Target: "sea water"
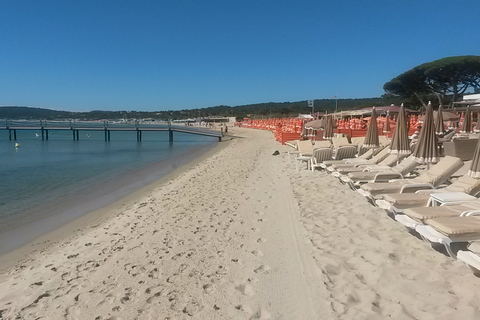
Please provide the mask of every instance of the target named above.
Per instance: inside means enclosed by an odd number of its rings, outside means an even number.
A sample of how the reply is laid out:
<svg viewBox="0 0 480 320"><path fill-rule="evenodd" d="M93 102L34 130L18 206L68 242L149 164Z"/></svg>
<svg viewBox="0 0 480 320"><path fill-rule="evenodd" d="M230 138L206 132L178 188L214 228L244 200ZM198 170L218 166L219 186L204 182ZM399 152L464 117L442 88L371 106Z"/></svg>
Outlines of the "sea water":
<svg viewBox="0 0 480 320"><path fill-rule="evenodd" d="M169 145L168 132L142 132L142 142L136 142L136 132L111 132L111 142L104 141L104 132L80 131L79 141L74 141L70 131L49 131L49 140L42 141L41 132L30 131L17 131L17 141L9 140L8 131L0 131L0 255L29 242L37 237L79 217L89 212L107 205L159 179L176 168L193 160L217 144L217 138L178 133L174 133L174 143Z"/></svg>

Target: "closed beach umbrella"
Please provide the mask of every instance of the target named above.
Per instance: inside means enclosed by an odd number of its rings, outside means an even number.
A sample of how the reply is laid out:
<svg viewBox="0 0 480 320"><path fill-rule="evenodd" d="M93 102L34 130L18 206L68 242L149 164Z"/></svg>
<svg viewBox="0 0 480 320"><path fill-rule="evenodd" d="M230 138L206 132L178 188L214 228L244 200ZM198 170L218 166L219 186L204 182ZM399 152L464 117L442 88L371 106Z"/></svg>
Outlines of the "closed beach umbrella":
<svg viewBox="0 0 480 320"><path fill-rule="evenodd" d="M378 129L376 112L375 107L372 107L372 112L368 126L366 136L364 142L363 147L368 148L375 148L379 147L379 140Z"/></svg>
<svg viewBox="0 0 480 320"><path fill-rule="evenodd" d="M326 121L324 129L323 137L325 140L329 140L333 138L334 134L334 130L333 123L332 115L327 115L326 117Z"/></svg>
<svg viewBox="0 0 480 320"><path fill-rule="evenodd" d="M421 129L418 141L413 153L414 158L418 162L429 165L430 163L434 163L439 160L439 156L438 141L437 137L435 133L435 128L431 103L429 102L427 106L422 128Z"/></svg>
<svg viewBox="0 0 480 320"><path fill-rule="evenodd" d="M474 154L470 168L468 172L468 175L471 177L478 179L480 178L480 139L479 139L475 149Z"/></svg>
<svg viewBox="0 0 480 320"><path fill-rule="evenodd" d="M444 123L443 116L443 112L441 104L438 109L437 114L435 120L435 130L436 134L441 134L445 133Z"/></svg>
<svg viewBox="0 0 480 320"><path fill-rule="evenodd" d="M471 133L472 131L472 117L470 109L470 106L467 106L467 110L466 110L463 123L461 128L460 133Z"/></svg>
<svg viewBox="0 0 480 320"><path fill-rule="evenodd" d="M323 119L317 119L319 120L315 120L307 122L304 127L307 129L318 130L324 127L324 123Z"/></svg>
<svg viewBox="0 0 480 320"><path fill-rule="evenodd" d="M409 145L408 131L407 126L407 121L403 104L402 104L400 108L399 112L397 116L396 125L393 133L392 140L390 146L390 153L395 154L410 154L411 152Z"/></svg>

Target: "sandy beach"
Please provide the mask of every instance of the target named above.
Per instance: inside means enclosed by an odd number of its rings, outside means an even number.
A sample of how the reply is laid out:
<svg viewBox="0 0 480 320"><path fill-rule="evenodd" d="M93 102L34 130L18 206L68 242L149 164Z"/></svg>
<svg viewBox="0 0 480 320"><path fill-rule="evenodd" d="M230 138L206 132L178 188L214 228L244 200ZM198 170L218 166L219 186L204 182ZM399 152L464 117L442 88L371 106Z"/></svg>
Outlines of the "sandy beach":
<svg viewBox="0 0 480 320"><path fill-rule="evenodd" d="M324 172L296 171L286 152L291 149L276 142L271 132L230 127L229 132L237 137L224 143L228 145L168 180L108 207L108 214L94 216L61 239L51 239L42 247L3 270L0 275L0 319L387 319L480 319L480 278L475 277L465 265L431 248L385 214L383 210L371 206L363 197ZM279 149L280 155L271 155Z"/></svg>

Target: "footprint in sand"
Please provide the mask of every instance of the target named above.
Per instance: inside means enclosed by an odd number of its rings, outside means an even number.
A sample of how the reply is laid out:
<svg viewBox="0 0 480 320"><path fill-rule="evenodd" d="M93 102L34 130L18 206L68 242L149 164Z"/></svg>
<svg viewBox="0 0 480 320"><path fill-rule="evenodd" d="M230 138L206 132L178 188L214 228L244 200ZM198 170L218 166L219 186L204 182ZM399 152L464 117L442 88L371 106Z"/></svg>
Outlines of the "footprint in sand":
<svg viewBox="0 0 480 320"><path fill-rule="evenodd" d="M271 315L266 309L262 308L258 311L250 318L251 320L256 319L271 319Z"/></svg>
<svg viewBox="0 0 480 320"><path fill-rule="evenodd" d="M163 291L159 291L157 292L148 298L147 298L146 302L150 304L151 303L153 302L161 296L162 292Z"/></svg>
<svg viewBox="0 0 480 320"><path fill-rule="evenodd" d="M252 309L248 306L242 305L239 305L235 306L235 309L242 311L248 314L252 314L253 313Z"/></svg>
<svg viewBox="0 0 480 320"><path fill-rule="evenodd" d="M255 249L256 250L251 251L252 254L256 256L262 257L263 256L263 252L259 250Z"/></svg>
<svg viewBox="0 0 480 320"><path fill-rule="evenodd" d="M255 292L253 288L250 284L241 284L237 286L234 288L243 294L248 296L252 296L256 293Z"/></svg>
<svg viewBox="0 0 480 320"><path fill-rule="evenodd" d="M253 270L255 271L253 272L263 274L265 273L268 273L270 270L271 269L270 266L266 265L262 265L257 268Z"/></svg>

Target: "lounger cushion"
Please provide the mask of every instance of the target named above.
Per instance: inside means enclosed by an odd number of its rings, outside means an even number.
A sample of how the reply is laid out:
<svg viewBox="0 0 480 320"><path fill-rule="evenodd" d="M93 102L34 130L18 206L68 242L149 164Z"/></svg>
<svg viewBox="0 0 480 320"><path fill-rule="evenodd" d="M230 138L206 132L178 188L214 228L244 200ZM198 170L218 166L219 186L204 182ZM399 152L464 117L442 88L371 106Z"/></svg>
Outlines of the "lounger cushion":
<svg viewBox="0 0 480 320"><path fill-rule="evenodd" d="M469 216L465 217L457 217L459 218L452 217L448 217L436 218L428 220L427 223L440 232L448 236L453 235L464 235L469 234L480 233L480 218L476 216Z"/></svg>
<svg viewBox="0 0 480 320"><path fill-rule="evenodd" d="M401 209L411 207L425 206L430 198L430 194L420 193L401 193L403 194L397 193L399 194L384 194L382 199L392 204L395 208Z"/></svg>
<svg viewBox="0 0 480 320"><path fill-rule="evenodd" d="M416 207L408 208L403 210L403 214L407 215L415 220L420 221L426 224L426 220L435 218L446 217L459 217L462 212L470 209L464 207L458 208L460 206L442 206L438 207Z"/></svg>
<svg viewBox="0 0 480 320"><path fill-rule="evenodd" d="M452 192L463 192L469 194L473 194L480 189L480 179L476 179L468 176L469 175L463 175L455 181L450 185L445 188L445 191Z"/></svg>
<svg viewBox="0 0 480 320"><path fill-rule="evenodd" d="M425 220L439 217L460 216L461 213L465 211L480 210L480 200L476 200L474 201L468 202L458 205L447 206L431 207L414 207L403 210L403 213L417 220L425 222Z"/></svg>

